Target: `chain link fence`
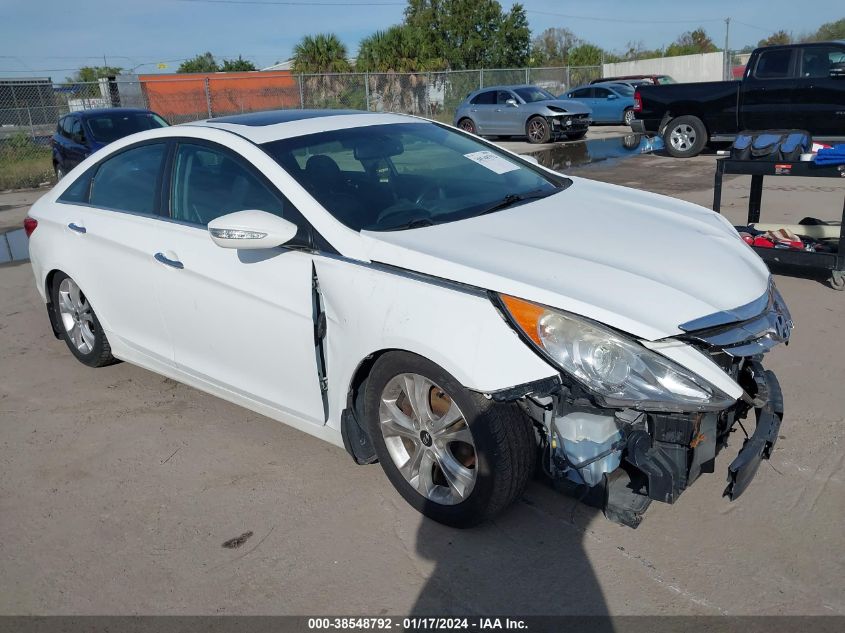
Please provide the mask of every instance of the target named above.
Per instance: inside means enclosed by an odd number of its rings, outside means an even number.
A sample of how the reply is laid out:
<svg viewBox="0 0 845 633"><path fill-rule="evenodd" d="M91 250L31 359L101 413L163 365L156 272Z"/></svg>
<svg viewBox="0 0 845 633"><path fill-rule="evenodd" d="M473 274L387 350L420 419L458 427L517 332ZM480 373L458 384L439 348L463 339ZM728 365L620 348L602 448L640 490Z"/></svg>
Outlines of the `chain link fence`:
<svg viewBox="0 0 845 633"><path fill-rule="evenodd" d="M494 69L416 73L355 73L294 75L286 72L261 72L229 76L225 75L125 76L88 83L54 83L48 78L20 80L0 80L0 190L36 186L54 180L50 140L61 116L74 111L100 108L133 107L153 110L173 124L220 116L274 109L309 108L352 109L413 114L451 124L456 107L471 91L496 85L531 84L541 87L556 95L601 76L601 66L583 67Z"/></svg>

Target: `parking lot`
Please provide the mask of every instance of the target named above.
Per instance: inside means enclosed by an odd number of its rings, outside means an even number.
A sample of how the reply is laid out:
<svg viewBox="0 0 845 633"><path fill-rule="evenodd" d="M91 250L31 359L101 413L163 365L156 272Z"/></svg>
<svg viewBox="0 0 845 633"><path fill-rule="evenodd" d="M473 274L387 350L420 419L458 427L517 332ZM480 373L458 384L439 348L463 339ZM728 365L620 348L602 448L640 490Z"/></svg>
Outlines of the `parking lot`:
<svg viewBox="0 0 845 633"><path fill-rule="evenodd" d="M797 325L790 344L773 349L766 362L783 384L786 416L772 461L763 464L751 488L735 503L722 498L727 466L742 443L739 437L717 458L716 473L705 475L672 506L654 503L637 531L608 522L598 512L535 481L512 509L494 523L460 532L422 518L397 495L377 465L358 467L344 451L283 425L127 363L97 370L82 366L52 334L28 262L0 265L0 556L0 614L451 614L845 614L845 451L845 338L841 334L845 296L818 279L776 276ZM715 156L706 154L689 160L644 155L576 167L568 173L662 193L710 207ZM762 204L765 222L816 216L836 220L841 214L845 183L791 179L767 184ZM17 226L41 191L0 194L0 230ZM733 222L744 221L748 178L727 178L722 209ZM243 548L225 549L222 542L252 531ZM648 244L630 243L630 249L649 257ZM601 226L596 227L595 249L602 249Z"/></svg>

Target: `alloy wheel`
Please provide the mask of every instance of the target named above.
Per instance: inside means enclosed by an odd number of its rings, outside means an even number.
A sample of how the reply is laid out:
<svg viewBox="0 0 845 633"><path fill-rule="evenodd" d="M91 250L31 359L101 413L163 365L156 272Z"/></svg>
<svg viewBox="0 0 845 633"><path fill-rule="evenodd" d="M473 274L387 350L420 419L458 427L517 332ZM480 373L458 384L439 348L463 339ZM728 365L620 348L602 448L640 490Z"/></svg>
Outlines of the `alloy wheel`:
<svg viewBox="0 0 845 633"><path fill-rule="evenodd" d="M59 316L71 342L83 354L88 354L93 350L95 343L94 324L93 313L87 299L77 284L71 278L64 278L61 283L58 292Z"/></svg>
<svg viewBox="0 0 845 633"><path fill-rule="evenodd" d="M545 129L543 123L538 120L534 120L529 122L528 129L528 134L529 138L536 142L540 142L544 137L545 133Z"/></svg>
<svg viewBox="0 0 845 633"><path fill-rule="evenodd" d="M459 127L464 131L470 133L475 133L475 129L474 125L471 120L467 119L463 119L460 123Z"/></svg>
<svg viewBox="0 0 845 633"><path fill-rule="evenodd" d="M418 374L404 373L393 377L382 391L379 408L379 424L390 457L407 482L427 499L443 505L455 505L466 499L472 491L477 478L475 445L471 431L458 405L443 389L427 378Z"/></svg>
<svg viewBox="0 0 845 633"><path fill-rule="evenodd" d="M681 124L672 129L670 136L670 142L673 148L679 151L687 151L694 146L697 136L695 129L688 124Z"/></svg>
<svg viewBox="0 0 845 633"><path fill-rule="evenodd" d="M635 115L633 111L631 110L626 110L624 114L624 124L627 125L631 125L635 119Z"/></svg>

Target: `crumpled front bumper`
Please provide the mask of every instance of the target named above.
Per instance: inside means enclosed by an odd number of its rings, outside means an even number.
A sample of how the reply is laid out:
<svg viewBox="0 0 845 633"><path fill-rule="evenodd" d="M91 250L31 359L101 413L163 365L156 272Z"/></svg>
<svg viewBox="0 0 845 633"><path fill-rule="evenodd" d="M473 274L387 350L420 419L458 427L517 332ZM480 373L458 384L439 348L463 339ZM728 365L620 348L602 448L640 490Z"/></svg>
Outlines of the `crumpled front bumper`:
<svg viewBox="0 0 845 633"><path fill-rule="evenodd" d="M746 439L739 453L728 467L728 485L723 494L731 500L735 500L745 491L757 472L759 465L763 459L769 459L778 437L784 410L782 394L778 380L773 372L764 370L757 362L755 379L759 387L756 399L759 406L755 408L757 423L753 434Z"/></svg>

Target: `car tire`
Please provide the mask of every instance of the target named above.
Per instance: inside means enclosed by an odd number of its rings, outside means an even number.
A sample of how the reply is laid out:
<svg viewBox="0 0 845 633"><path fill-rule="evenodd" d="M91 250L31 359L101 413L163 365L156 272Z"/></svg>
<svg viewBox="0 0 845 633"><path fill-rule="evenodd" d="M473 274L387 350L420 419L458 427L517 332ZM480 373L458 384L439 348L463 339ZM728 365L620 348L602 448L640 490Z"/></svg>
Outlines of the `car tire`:
<svg viewBox="0 0 845 633"><path fill-rule="evenodd" d="M635 111L631 108L627 108L623 114L623 125L631 126L635 118Z"/></svg>
<svg viewBox="0 0 845 633"><path fill-rule="evenodd" d="M469 133L473 134L477 134L476 127L473 121L470 118L466 117L458 121L457 127L462 130Z"/></svg>
<svg viewBox="0 0 845 633"><path fill-rule="evenodd" d="M566 134L567 139L573 141L582 139L587 135L587 130L571 133Z"/></svg>
<svg viewBox="0 0 845 633"><path fill-rule="evenodd" d="M543 116L534 116L527 121L526 126L526 133L529 143L536 144L541 144L548 143L551 137L551 128L548 121Z"/></svg>
<svg viewBox="0 0 845 633"><path fill-rule="evenodd" d="M688 158L698 155L704 148L709 140L706 128L703 123L697 116L687 115L672 119L665 128L662 136L666 150L671 156L679 158Z"/></svg>
<svg viewBox="0 0 845 633"><path fill-rule="evenodd" d="M387 477L403 498L418 511L431 519L450 526L464 528L474 526L499 514L521 495L533 473L536 459L536 439L532 423L515 404L495 402L462 386L454 377L434 363L420 356L404 352L388 352L379 358L372 369L365 386L363 415L379 461ZM408 392L416 394L413 401Z"/></svg>
<svg viewBox="0 0 845 633"><path fill-rule="evenodd" d="M90 367L103 367L117 362L111 352L110 344L94 311L84 294L74 280L64 273L58 271L53 278L50 291L52 314L56 328L72 353L81 362Z"/></svg>
<svg viewBox="0 0 845 633"><path fill-rule="evenodd" d="M66 175L66 173L62 167L57 163L55 164L54 165L54 170L57 183L58 182Z"/></svg>

